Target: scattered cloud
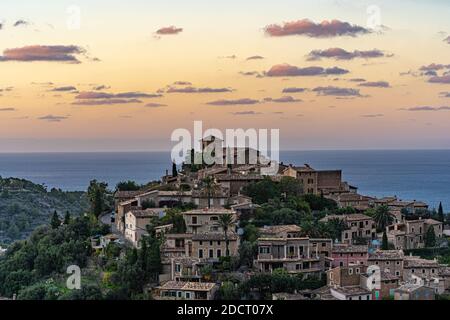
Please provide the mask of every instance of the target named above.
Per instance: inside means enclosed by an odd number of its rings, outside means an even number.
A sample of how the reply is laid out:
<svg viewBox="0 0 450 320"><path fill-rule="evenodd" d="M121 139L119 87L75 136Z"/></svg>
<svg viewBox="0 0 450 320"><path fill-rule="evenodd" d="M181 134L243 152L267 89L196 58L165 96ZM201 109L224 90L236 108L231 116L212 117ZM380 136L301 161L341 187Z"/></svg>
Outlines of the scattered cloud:
<svg viewBox="0 0 450 320"><path fill-rule="evenodd" d="M259 60L264 59L264 57L259 55L255 55L253 56L248 57L246 58L247 62L249 60Z"/></svg>
<svg viewBox="0 0 450 320"><path fill-rule="evenodd" d="M349 97L362 97L361 93L360 95L360 90L351 88L344 88L329 86L325 87L317 87L312 90L321 96L328 96Z"/></svg>
<svg viewBox="0 0 450 320"><path fill-rule="evenodd" d="M301 93L306 91L307 90L306 88L296 87L287 87L282 90L282 93Z"/></svg>
<svg viewBox="0 0 450 320"><path fill-rule="evenodd" d="M291 96L282 96L284 97L276 98L265 98L264 101L269 102L283 103L287 103L302 102L302 100L300 99L296 99Z"/></svg>
<svg viewBox="0 0 450 320"><path fill-rule="evenodd" d="M4 50L3 54L0 58L0 62L3 61L16 61L27 62L38 61L57 62L78 63L82 63L77 57L77 55L82 55L86 56L86 50L78 46L70 45L66 46L62 45L51 46L39 45L34 45L32 46L27 46L19 48L8 49Z"/></svg>
<svg viewBox="0 0 450 320"><path fill-rule="evenodd" d="M153 108L164 107L168 106L166 104L158 103L148 103L144 106L146 107Z"/></svg>
<svg viewBox="0 0 450 320"><path fill-rule="evenodd" d="M162 97L162 94L156 93L131 92L116 93L96 92L91 91L87 91L85 92L81 92L74 98L79 99L123 99L146 98L155 98Z"/></svg>
<svg viewBox="0 0 450 320"><path fill-rule="evenodd" d="M233 54L234 55L222 56L218 57L221 59L229 59L233 60L237 59L237 56Z"/></svg>
<svg viewBox="0 0 450 320"><path fill-rule="evenodd" d="M349 79L348 81L353 82L364 82L367 80L363 78L351 78L353 79Z"/></svg>
<svg viewBox="0 0 450 320"><path fill-rule="evenodd" d="M110 89L110 86L104 85L96 85L98 86L94 86L92 89L92 90L99 91L103 90Z"/></svg>
<svg viewBox="0 0 450 320"><path fill-rule="evenodd" d="M298 67L287 64L281 64L273 66L269 71L265 73L266 76L271 77L282 77L305 76L309 76L332 75L340 75L349 73L348 70L337 67L325 68L317 66L306 67L302 68L303 67Z"/></svg>
<svg viewBox="0 0 450 320"><path fill-rule="evenodd" d="M114 98L116 99L102 99L84 100L80 100L72 102L72 105L90 106L105 105L125 104L136 103L142 103L142 101L138 99L120 99Z"/></svg>
<svg viewBox="0 0 450 320"><path fill-rule="evenodd" d="M238 112L231 112L231 114L236 115L253 115L262 114L261 112L249 111L242 111Z"/></svg>
<svg viewBox="0 0 450 320"><path fill-rule="evenodd" d="M14 27L25 26L29 25L29 22L21 19L19 20L17 20L13 25Z"/></svg>
<svg viewBox="0 0 450 320"><path fill-rule="evenodd" d="M354 37L360 35L370 33L371 31L363 27L357 25L353 25L347 22L343 22L338 20L324 21L320 23L316 23L308 19L298 20L299 21L286 22L281 25L275 24L269 25L264 28L266 34L273 37L278 37L296 35L302 35L317 38L327 38L341 36L350 36Z"/></svg>
<svg viewBox="0 0 450 320"><path fill-rule="evenodd" d="M38 118L38 120L41 120L51 122L62 122L60 121L68 119L68 116L55 116L50 114L50 115L43 116Z"/></svg>
<svg viewBox="0 0 450 320"><path fill-rule="evenodd" d="M183 28L179 28L174 26L170 26L168 27L164 27L157 30L156 33L158 35L175 35L181 33L183 30Z"/></svg>
<svg viewBox="0 0 450 320"><path fill-rule="evenodd" d="M209 102L205 103L209 105L219 106L223 106L242 105L251 105L260 103L260 101L255 99L247 98L243 98L239 99L230 100L222 99Z"/></svg>
<svg viewBox="0 0 450 320"><path fill-rule="evenodd" d="M390 86L389 82L383 81L377 81L375 82L364 82L359 84L358 86L363 87L368 87L385 88L390 88Z"/></svg>
<svg viewBox="0 0 450 320"><path fill-rule="evenodd" d="M50 90L50 91L63 92L68 92L77 91L77 88L73 86L63 86L61 87L57 87Z"/></svg>
<svg viewBox="0 0 450 320"><path fill-rule="evenodd" d="M244 76L254 76L258 78L262 78L263 76L264 75L257 71L249 71L245 72L242 71L238 73Z"/></svg>
<svg viewBox="0 0 450 320"><path fill-rule="evenodd" d="M232 92L233 90L234 89L228 88L219 88L203 87L199 87L199 88L191 86L186 86L188 87L170 87L165 91L168 93L215 93Z"/></svg>
<svg viewBox="0 0 450 320"><path fill-rule="evenodd" d="M383 114L368 114L364 115L361 115L361 117L368 118L375 118L382 117L385 115Z"/></svg>
<svg viewBox="0 0 450 320"><path fill-rule="evenodd" d="M172 84L182 86L187 86L192 85L192 83L187 81L176 81Z"/></svg>
<svg viewBox="0 0 450 320"><path fill-rule="evenodd" d="M445 42L449 44L450 44L450 36L448 36L445 40L444 38L444 42Z"/></svg>
<svg viewBox="0 0 450 320"><path fill-rule="evenodd" d="M450 74L448 75L438 76L434 76L429 79L428 80L429 83L446 84L450 84Z"/></svg>
<svg viewBox="0 0 450 320"><path fill-rule="evenodd" d="M3 107L5 108L0 108L0 112L9 112L16 111L16 109L11 107Z"/></svg>
<svg viewBox="0 0 450 320"><path fill-rule="evenodd" d="M310 52L307 56L309 61L321 60L319 59L326 58L338 60L351 60L357 58L362 58L366 59L384 57L390 57L393 55L387 55L383 52L377 49L362 51L356 50L352 52L347 51L341 48L331 48L324 50L314 50Z"/></svg>
<svg viewBox="0 0 450 320"><path fill-rule="evenodd" d="M408 111L414 111L412 112L421 111L439 111L450 110L450 107L448 106L437 107L427 106L417 106L419 107L402 108L399 110Z"/></svg>

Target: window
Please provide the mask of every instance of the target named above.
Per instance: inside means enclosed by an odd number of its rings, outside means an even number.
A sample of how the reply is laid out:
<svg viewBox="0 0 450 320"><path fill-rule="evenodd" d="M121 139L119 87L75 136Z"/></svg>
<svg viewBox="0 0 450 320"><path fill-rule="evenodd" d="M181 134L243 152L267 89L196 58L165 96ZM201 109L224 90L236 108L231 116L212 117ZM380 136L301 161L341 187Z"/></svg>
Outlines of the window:
<svg viewBox="0 0 450 320"><path fill-rule="evenodd" d="M213 246L213 241L211 241L209 242L210 246Z"/></svg>
<svg viewBox="0 0 450 320"><path fill-rule="evenodd" d="M209 258L213 258L214 256L214 251L215 250L211 249L209 251Z"/></svg>
<svg viewBox="0 0 450 320"><path fill-rule="evenodd" d="M400 276L400 271L397 271L395 272L396 276Z"/></svg>
<svg viewBox="0 0 450 320"><path fill-rule="evenodd" d="M270 252L269 247L260 247L259 249L259 253L262 254L269 254Z"/></svg>
<svg viewBox="0 0 450 320"><path fill-rule="evenodd" d="M180 298L182 297L182 292L180 291L177 292L177 297Z"/></svg>
<svg viewBox="0 0 450 320"><path fill-rule="evenodd" d="M217 249L217 258L220 258L221 256L221 249Z"/></svg>
<svg viewBox="0 0 450 320"><path fill-rule="evenodd" d="M344 264L341 260L340 265L342 268L344 265Z"/></svg>
<svg viewBox="0 0 450 320"><path fill-rule="evenodd" d="M199 258L203 258L203 249L199 249L198 254Z"/></svg>
<svg viewBox="0 0 450 320"><path fill-rule="evenodd" d="M431 273L435 274L433 273L435 273L435 269L431 269Z"/></svg>
<svg viewBox="0 0 450 320"><path fill-rule="evenodd" d="M211 216L210 219L210 221L218 221L218 217L216 216Z"/></svg>
<svg viewBox="0 0 450 320"><path fill-rule="evenodd" d="M192 224L197 224L197 216L192 216L192 220L191 218Z"/></svg>
<svg viewBox="0 0 450 320"><path fill-rule="evenodd" d="M356 268L355 271L356 274L360 274L360 268Z"/></svg>
<svg viewBox="0 0 450 320"><path fill-rule="evenodd" d="M411 273L415 273L415 269L411 269Z"/></svg>
<svg viewBox="0 0 450 320"><path fill-rule="evenodd" d="M390 261L386 261L386 265L390 265Z"/></svg>
<svg viewBox="0 0 450 320"><path fill-rule="evenodd" d="M203 245L203 241L199 241L199 244L200 246Z"/></svg>
<svg viewBox="0 0 450 320"><path fill-rule="evenodd" d="M422 274L425 274L425 269L422 269Z"/></svg>
<svg viewBox="0 0 450 320"><path fill-rule="evenodd" d="M175 272L180 273L181 271L181 265L180 264L176 264L175 267Z"/></svg>
<svg viewBox="0 0 450 320"><path fill-rule="evenodd" d="M190 292L186 292L185 294L185 298L188 299L192 298L191 297L191 293Z"/></svg>
<svg viewBox="0 0 450 320"><path fill-rule="evenodd" d="M217 245L221 246L219 245L221 245L221 241L217 241Z"/></svg>
<svg viewBox="0 0 450 320"><path fill-rule="evenodd" d="M212 232L217 231L219 230L218 227L219 226L211 226L210 229L210 231L214 231Z"/></svg>
<svg viewBox="0 0 450 320"><path fill-rule="evenodd" d="M396 265L400 265L400 261L398 261L397 260Z"/></svg>
<svg viewBox="0 0 450 320"><path fill-rule="evenodd" d="M353 268L349 268L348 270L348 274L351 275L353 274Z"/></svg>

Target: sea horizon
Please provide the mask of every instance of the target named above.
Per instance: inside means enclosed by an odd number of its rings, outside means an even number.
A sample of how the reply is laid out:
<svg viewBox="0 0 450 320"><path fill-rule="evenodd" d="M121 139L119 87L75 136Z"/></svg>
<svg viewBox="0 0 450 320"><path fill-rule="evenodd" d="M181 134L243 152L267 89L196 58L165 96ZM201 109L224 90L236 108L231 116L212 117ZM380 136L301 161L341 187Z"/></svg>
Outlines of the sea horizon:
<svg viewBox="0 0 450 320"><path fill-rule="evenodd" d="M369 150L280 150L280 162L287 164L302 165L306 163L319 170L342 170L343 180L357 187L360 194L377 197L396 195L403 200L420 200L429 203L431 208L436 208L441 201L446 208L450 208L450 149L373 149ZM0 176L22 178L52 188L57 188L67 191L83 191L87 189L90 180L106 181L112 190L119 181L133 180L141 184L160 179L171 168L170 151L126 151L116 152L108 151L106 152L64 152L0 153Z"/></svg>

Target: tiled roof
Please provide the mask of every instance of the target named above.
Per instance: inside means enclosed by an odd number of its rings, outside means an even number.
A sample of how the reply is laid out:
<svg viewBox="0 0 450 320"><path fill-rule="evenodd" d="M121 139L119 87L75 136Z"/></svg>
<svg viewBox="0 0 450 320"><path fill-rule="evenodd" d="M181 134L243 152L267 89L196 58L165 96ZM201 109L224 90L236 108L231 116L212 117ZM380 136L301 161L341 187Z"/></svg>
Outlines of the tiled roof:
<svg viewBox="0 0 450 320"><path fill-rule="evenodd" d="M213 289L216 285L215 283L205 282L193 282L173 281L169 281L157 288L164 290L184 290L189 291L187 290L198 291L209 291Z"/></svg>
<svg viewBox="0 0 450 320"><path fill-rule="evenodd" d="M379 250L375 252L374 252L369 255L369 260L399 260L403 259L404 256L403 251L399 250Z"/></svg>
<svg viewBox="0 0 450 320"><path fill-rule="evenodd" d="M285 232L300 232L301 230L302 229L298 226L293 224L289 225L284 225L266 226L262 227L264 228L259 228L259 232L262 234L275 234Z"/></svg>
<svg viewBox="0 0 450 320"><path fill-rule="evenodd" d="M333 253L367 253L368 251L368 246L366 245L335 245L333 248Z"/></svg>
<svg viewBox="0 0 450 320"><path fill-rule="evenodd" d="M197 209L184 212L183 211L183 215L192 215L211 214L233 214L237 213L233 210L222 208L205 208L203 209Z"/></svg>
<svg viewBox="0 0 450 320"><path fill-rule="evenodd" d="M212 232L210 233L205 233L193 234L192 236L192 240L195 241L195 240L200 241L198 240L205 241L224 241L225 237L223 232ZM229 232L227 233L228 237L228 240L235 240L237 239L237 235L233 232Z"/></svg>
<svg viewBox="0 0 450 320"><path fill-rule="evenodd" d="M440 266L438 262L433 260L429 260L414 256L406 256L404 260L405 264L404 265L405 268L415 268L413 267L420 268L433 267L437 268Z"/></svg>

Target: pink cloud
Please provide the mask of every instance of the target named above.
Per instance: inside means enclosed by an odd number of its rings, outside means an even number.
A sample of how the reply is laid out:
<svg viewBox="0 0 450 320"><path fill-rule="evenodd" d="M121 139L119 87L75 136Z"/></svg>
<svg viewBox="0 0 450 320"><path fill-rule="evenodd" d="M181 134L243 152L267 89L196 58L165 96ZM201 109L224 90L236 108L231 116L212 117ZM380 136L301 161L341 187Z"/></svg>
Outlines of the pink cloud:
<svg viewBox="0 0 450 320"><path fill-rule="evenodd" d="M161 35L175 35L181 33L183 30L183 28L178 28L174 26L168 26L170 27L165 27L161 28L156 31L156 34Z"/></svg>
<svg viewBox="0 0 450 320"><path fill-rule="evenodd" d="M356 36L361 34L365 34L371 32L367 29L357 25L353 25L347 22L343 22L338 20L327 21L323 21L320 23L316 23L308 19L298 20L299 21L286 22L282 25L273 24L265 27L265 33L270 36L275 37L294 35L301 35L318 38L324 38L342 36Z"/></svg>
<svg viewBox="0 0 450 320"><path fill-rule="evenodd" d="M31 46L27 46L19 48L7 49L3 51L3 56L0 56L0 61L20 61L24 62L39 61L52 61L74 63L81 63L76 56L82 54L86 55L86 51L82 48L77 46L72 45L66 46L62 45L50 46L36 45Z"/></svg>
<svg viewBox="0 0 450 320"><path fill-rule="evenodd" d="M338 67L326 68L316 66L306 67L303 68L294 66L287 64L280 64L274 66L268 71L264 75L271 77L281 77L304 76L308 76L331 75L339 75L348 73L349 71Z"/></svg>

